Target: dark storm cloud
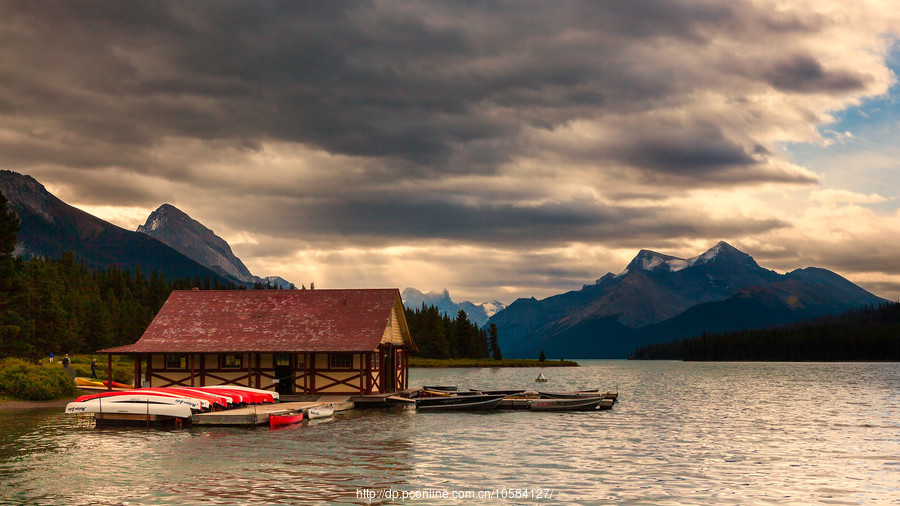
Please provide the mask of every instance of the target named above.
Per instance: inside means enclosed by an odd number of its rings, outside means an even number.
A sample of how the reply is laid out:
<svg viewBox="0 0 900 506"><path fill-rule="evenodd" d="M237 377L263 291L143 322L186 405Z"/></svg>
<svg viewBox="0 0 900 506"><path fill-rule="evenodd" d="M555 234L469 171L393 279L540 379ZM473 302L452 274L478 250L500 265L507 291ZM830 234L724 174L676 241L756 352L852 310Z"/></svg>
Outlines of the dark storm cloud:
<svg viewBox="0 0 900 506"><path fill-rule="evenodd" d="M89 204L155 206L170 199L159 193L177 186L198 189L189 196L209 199L208 216L264 235L384 244L399 238L503 244L612 240L628 245L684 237L718 239L782 228L781 220L713 217L667 206L666 196L692 189L764 183L812 183L815 175L779 162L772 131L786 132L791 141L806 135L824 106L777 118L785 96L864 94L874 79L865 71L822 59L802 37L820 33L834 23L813 12L772 12L749 2L659 0L468 2L98 2L52 3L0 0L0 167L47 175ZM335 163L309 166L297 161L296 178L283 162L276 177L267 177L266 156L284 157L291 146L334 155ZM584 188L587 195L652 201L639 207L565 193ZM504 181L488 199L477 186L490 178ZM473 199L451 179L471 177Z"/></svg>
<svg viewBox="0 0 900 506"><path fill-rule="evenodd" d="M200 139L232 139L236 142L271 139L300 142L336 153L408 161L442 171L489 171L521 148L514 140L524 125L549 129L580 117L596 117L608 111L639 111L695 87L694 80L669 79L652 71L656 62L640 58L641 47L671 39L699 45L718 33L710 28L747 26L742 17L768 19L760 13L747 12L745 5L660 1L591 3L569 2L414 3L328 2L93 2L47 6L38 2L4 2L4 29L0 38L6 60L0 71L0 103L22 115L43 119L90 139L108 142L107 150L150 150L161 137L178 136ZM666 168L667 157L683 173L697 162L699 173L746 162L737 146L705 142L691 148L691 154L666 148L635 156L633 162L646 169L646 158L654 158L649 169ZM776 67L764 78L790 89L850 86L849 80L799 60ZM151 159L114 160L92 145L98 168L113 162L150 171ZM6 156L3 162L13 166L31 161ZM484 144L491 145L493 156L484 157ZM63 163L51 150L49 160Z"/></svg>
<svg viewBox="0 0 900 506"><path fill-rule="evenodd" d="M855 72L843 70L833 71L826 71L820 62L810 55L798 55L790 59L778 62L770 70L765 73L765 77L772 86L780 89L805 93L819 93L860 91L870 83L871 78Z"/></svg>
<svg viewBox="0 0 900 506"><path fill-rule="evenodd" d="M307 200L295 203L255 201L223 211L227 222L248 230L268 230L273 236L317 243L321 241L336 242L340 236L349 244L364 244L381 247L396 244L414 243L418 240L494 246L560 244L570 241L612 241L625 247L638 246L652 240L659 244L688 236L715 240L735 234L754 234L782 228L787 225L780 220L747 218L731 219L707 219L700 214L676 213L665 207L628 208L576 200L530 206L465 202L463 196L428 195L415 199L404 198L402 193L362 197L344 202ZM266 223L276 207L283 208L278 223ZM260 243L253 251L261 255L268 246ZM380 231L373 237L372 230Z"/></svg>

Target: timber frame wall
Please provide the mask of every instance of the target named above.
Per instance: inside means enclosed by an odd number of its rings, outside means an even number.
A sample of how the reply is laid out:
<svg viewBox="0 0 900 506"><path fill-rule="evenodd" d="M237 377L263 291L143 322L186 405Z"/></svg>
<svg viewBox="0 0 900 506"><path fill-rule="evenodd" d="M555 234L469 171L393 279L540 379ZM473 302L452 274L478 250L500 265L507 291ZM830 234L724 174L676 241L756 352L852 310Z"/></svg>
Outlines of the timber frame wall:
<svg viewBox="0 0 900 506"><path fill-rule="evenodd" d="M146 387L235 385L286 392L284 385L278 385L293 378L290 394L366 394L395 392L408 387L408 353L404 348L381 344L376 352L335 353L287 353L283 354L246 352L241 353L240 365L235 367L223 367L221 363L225 354L171 354L185 357L185 368L166 369L166 354L152 354L134 355L134 377L143 380L134 384ZM279 367L290 367L291 374L281 378L276 378L276 357L284 358L289 357L289 365ZM332 355L352 356L350 367L332 367ZM142 371L142 362L145 358L147 362L146 369Z"/></svg>

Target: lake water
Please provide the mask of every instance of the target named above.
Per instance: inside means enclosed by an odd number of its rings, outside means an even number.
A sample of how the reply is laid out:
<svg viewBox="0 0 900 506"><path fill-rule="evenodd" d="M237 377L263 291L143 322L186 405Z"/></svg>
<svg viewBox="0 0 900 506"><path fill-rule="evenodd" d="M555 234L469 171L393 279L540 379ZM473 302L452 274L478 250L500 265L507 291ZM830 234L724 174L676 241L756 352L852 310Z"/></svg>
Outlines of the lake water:
<svg viewBox="0 0 900 506"><path fill-rule="evenodd" d="M454 503L521 504L634 502L643 504L804 503L852 504L900 502L900 363L712 363L584 361L581 368L543 369L549 380L544 389L618 388L620 400L611 411L584 413L419 413L405 409L345 412L331 420L279 429L197 428L170 430L127 428L97 430L81 427L59 409L0 412L0 502L32 504L177 504ZM538 369L412 369L411 384L451 384L466 388L533 388Z"/></svg>

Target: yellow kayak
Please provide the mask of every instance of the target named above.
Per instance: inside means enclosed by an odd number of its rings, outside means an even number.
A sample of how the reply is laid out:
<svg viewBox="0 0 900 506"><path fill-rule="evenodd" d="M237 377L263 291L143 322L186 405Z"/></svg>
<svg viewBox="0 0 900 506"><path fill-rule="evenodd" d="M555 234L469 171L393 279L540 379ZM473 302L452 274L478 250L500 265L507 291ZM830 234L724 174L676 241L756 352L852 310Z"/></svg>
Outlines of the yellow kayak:
<svg viewBox="0 0 900 506"><path fill-rule="evenodd" d="M76 377L75 380L76 385L81 386L104 387L106 386L102 382L93 380L88 378Z"/></svg>
<svg viewBox="0 0 900 506"><path fill-rule="evenodd" d="M96 381L92 379L80 377L76 377L75 382L77 386L104 387L104 388L108 386L108 382L104 381ZM113 388L134 388L130 385L116 382L112 382Z"/></svg>

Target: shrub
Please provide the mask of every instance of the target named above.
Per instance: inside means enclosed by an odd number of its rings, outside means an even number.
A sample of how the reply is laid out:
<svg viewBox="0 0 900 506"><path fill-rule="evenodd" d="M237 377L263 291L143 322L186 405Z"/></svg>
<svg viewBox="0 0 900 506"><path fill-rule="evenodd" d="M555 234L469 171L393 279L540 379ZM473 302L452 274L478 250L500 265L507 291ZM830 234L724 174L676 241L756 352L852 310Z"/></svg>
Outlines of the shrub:
<svg viewBox="0 0 900 506"><path fill-rule="evenodd" d="M49 400L57 398L74 396L76 392L75 385L61 368L47 367L31 364L18 358L7 358L0 361L0 395L22 400Z"/></svg>

